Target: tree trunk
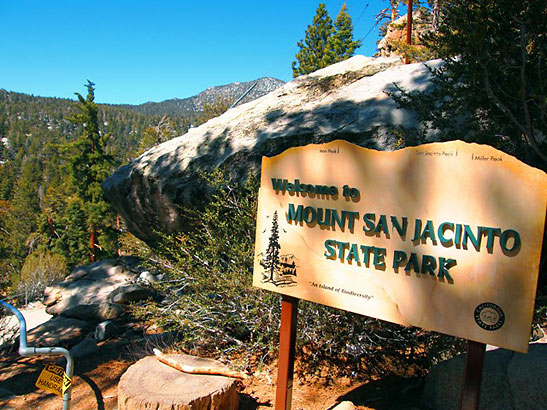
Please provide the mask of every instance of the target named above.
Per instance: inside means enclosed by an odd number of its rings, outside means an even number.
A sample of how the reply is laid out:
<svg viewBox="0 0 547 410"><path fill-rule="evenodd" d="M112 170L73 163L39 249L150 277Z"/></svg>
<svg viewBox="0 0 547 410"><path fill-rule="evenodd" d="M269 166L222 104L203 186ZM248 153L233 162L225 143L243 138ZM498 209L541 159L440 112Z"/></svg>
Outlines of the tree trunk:
<svg viewBox="0 0 547 410"><path fill-rule="evenodd" d="M91 228L90 239L90 260L91 262L95 262L96 260L96 245L95 247L96 241L96 230L93 228Z"/></svg>

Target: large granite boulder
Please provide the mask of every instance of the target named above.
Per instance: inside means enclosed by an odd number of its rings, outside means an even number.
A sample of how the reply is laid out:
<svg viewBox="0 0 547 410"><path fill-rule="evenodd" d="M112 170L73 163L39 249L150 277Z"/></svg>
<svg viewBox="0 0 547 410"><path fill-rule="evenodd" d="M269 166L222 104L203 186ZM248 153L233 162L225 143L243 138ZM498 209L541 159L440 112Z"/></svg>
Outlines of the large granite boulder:
<svg viewBox="0 0 547 410"><path fill-rule="evenodd" d="M46 312L52 315L60 315L87 321L96 322L118 318L123 312L122 304L147 298L152 292L136 284L142 270L139 266L139 258L131 257L122 257L117 259L105 260L77 268L61 282L56 283L46 288L43 301L46 306Z"/></svg>
<svg viewBox="0 0 547 410"><path fill-rule="evenodd" d="M535 343L530 345L528 354L518 353L502 349L493 348L486 352L483 370L480 401L480 410L519 410L544 409L547 402L547 389L545 389L545 377L547 377L547 343ZM424 402L429 403L429 408L437 410L456 410L460 408L461 392L465 359L464 354L450 360L440 363L433 368L427 378L424 393Z"/></svg>
<svg viewBox="0 0 547 410"><path fill-rule="evenodd" d="M507 368L507 375L514 403L515 403L515 409L538 409L547 407L547 391L545 384L547 377L547 343L536 343L530 346L528 354L516 353Z"/></svg>
<svg viewBox="0 0 547 410"><path fill-rule="evenodd" d="M153 240L155 231L172 232L185 228L179 205L194 206L202 204L205 193L202 184L198 183L197 172L223 165L237 178L245 178L251 169L259 174L262 156L276 155L291 147L340 139L344 139L366 147L382 150L391 150L397 148L398 128L415 125L415 114L409 110L398 108L397 104L385 91L396 91L395 83L406 89L424 91L431 87L430 73L425 64L401 65L399 58L372 58L357 56L308 75L299 77L261 98L234 108L181 136L154 147L129 164L119 169L102 184L106 197L123 217L132 233L145 240ZM427 65L438 66L441 61L432 61Z"/></svg>

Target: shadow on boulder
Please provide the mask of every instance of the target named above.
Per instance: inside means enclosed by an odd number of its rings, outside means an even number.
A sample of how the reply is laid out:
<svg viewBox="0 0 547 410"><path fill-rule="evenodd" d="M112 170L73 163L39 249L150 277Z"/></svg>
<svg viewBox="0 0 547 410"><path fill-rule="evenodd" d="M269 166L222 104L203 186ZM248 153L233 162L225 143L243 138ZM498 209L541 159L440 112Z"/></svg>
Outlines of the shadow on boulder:
<svg viewBox="0 0 547 410"><path fill-rule="evenodd" d="M547 378L547 344L541 343L535 343L530 345L528 354L524 354L496 348L486 352L485 356L481 389L480 410L519 410L544 409L547 402L547 390L544 383ZM435 365L427 378L424 394L424 401L430 405L431 409L442 410L459 410L465 359L465 354Z"/></svg>

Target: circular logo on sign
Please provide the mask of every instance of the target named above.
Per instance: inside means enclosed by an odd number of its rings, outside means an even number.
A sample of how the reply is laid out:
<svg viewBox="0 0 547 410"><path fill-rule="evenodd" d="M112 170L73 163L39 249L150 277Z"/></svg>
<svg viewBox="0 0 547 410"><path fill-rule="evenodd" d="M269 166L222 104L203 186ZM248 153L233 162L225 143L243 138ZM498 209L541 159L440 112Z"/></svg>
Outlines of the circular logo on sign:
<svg viewBox="0 0 547 410"><path fill-rule="evenodd" d="M482 303L477 306L474 312L474 317L477 324L483 329L490 331L494 331L500 329L503 325L505 321L505 315L503 311L499 306L495 304L490 302L485 302L487 303Z"/></svg>

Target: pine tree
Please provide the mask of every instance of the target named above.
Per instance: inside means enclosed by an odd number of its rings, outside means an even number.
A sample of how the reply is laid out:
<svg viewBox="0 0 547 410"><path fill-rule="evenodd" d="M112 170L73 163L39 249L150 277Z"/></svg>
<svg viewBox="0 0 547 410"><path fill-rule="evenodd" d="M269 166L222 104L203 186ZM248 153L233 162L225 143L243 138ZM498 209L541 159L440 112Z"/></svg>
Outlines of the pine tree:
<svg viewBox="0 0 547 410"><path fill-rule="evenodd" d="M10 211L6 221L6 231L9 232L7 245L9 248L9 257L16 268L21 266L25 258L34 248L36 244L36 235L33 235L37 227L37 216L40 209L41 187L41 165L36 158L25 160L15 186L13 196L10 200Z"/></svg>
<svg viewBox="0 0 547 410"><path fill-rule="evenodd" d="M547 9L544 0L525 0L517 2L506 0L446 0L437 5L440 10L441 22L438 31L427 36L427 44L447 62L438 74L439 83L444 87L438 89L444 94L435 101L434 110L447 109L446 113L435 113L450 118L463 118L468 120L466 125L485 137L484 142L509 150L530 163L547 169L547 148L542 136L547 135L547 100L545 94L547 87L546 69L547 65L547 39L546 33ZM460 137L466 133L460 125L459 130Z"/></svg>
<svg viewBox="0 0 547 410"><path fill-rule="evenodd" d="M326 55L328 42L334 30L333 23L323 2L318 7L311 26L309 24L305 34L305 40L296 42L300 50L296 55L297 60L292 63L293 76L296 77L300 75L307 74L332 64Z"/></svg>
<svg viewBox="0 0 547 410"><path fill-rule="evenodd" d="M164 115L155 126L148 126L144 131L136 152L137 157L149 149L173 138L176 136L176 125L171 119Z"/></svg>
<svg viewBox="0 0 547 410"><path fill-rule="evenodd" d="M327 60L330 61L330 64L337 62L343 61L353 56L355 52L355 50L361 46L361 40L353 41L353 27L351 18L348 13L346 5L344 3L336 19L334 26L334 31L329 39L326 52L328 56Z"/></svg>
<svg viewBox="0 0 547 410"><path fill-rule="evenodd" d="M67 99L36 97L24 94L0 90L0 271L17 273L30 250L58 253L66 257L70 268L88 261L90 239L86 205L70 206L71 201L78 199L80 195L75 196L78 177L73 177L72 161L78 154L83 157L87 148L77 148L76 137L84 133L84 122L96 130L92 133L102 146L102 152L115 158L115 163L106 165L106 169L112 169L132 159L141 136L148 125L162 125L158 134L152 135L154 143L164 138L171 138L170 134L182 135L190 123L195 122L197 112L190 115L173 113L168 125L160 121L159 116L136 111L130 107L99 105L95 106L97 121L80 118L75 124L67 121L74 110L74 102ZM114 233L107 224L98 231L99 245L108 252L116 250ZM82 161L82 172L93 161L89 157ZM67 209L78 215L67 215ZM104 216L110 221L114 222L114 217ZM87 237L82 241L81 232ZM77 116L83 114L79 109Z"/></svg>
<svg viewBox="0 0 547 410"><path fill-rule="evenodd" d="M205 102L203 105L201 114L199 115L197 123L200 125L206 122L210 119L214 118L221 115L229 109L234 102L234 98L229 98L219 95L214 101L210 102Z"/></svg>
<svg viewBox="0 0 547 410"><path fill-rule="evenodd" d="M97 258L97 251L100 247L100 236L110 229L107 220L113 220L112 212L110 206L104 199L101 184L110 174L111 157L105 153L105 145L106 139L99 133L97 106L94 101L94 83L88 81L87 87L88 93L86 99L80 93L75 93L78 98L77 106L78 112L69 119L74 123L83 127L83 133L73 144L73 155L71 159L71 169L72 183L76 189L76 193L83 203L83 209L86 216L89 235L90 260L94 262Z"/></svg>
<svg viewBox="0 0 547 410"><path fill-rule="evenodd" d="M84 211L84 205L80 199L76 197L70 197L67 202L66 213L59 222L63 223L63 229L61 235L60 240L55 242L51 249L66 256L71 267L85 262L86 258L89 259L89 248L86 243L90 236L87 227L88 219Z"/></svg>
<svg viewBox="0 0 547 410"><path fill-rule="evenodd" d="M312 72L352 57L361 44L360 40L353 40L353 27L351 18L348 13L345 3L341 9L334 24L329 16L324 4L322 2L318 8L314 17L312 25L309 25L306 31L305 40L296 43L300 49L296 56L297 61L293 61L292 66L294 77Z"/></svg>

